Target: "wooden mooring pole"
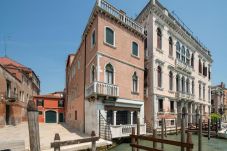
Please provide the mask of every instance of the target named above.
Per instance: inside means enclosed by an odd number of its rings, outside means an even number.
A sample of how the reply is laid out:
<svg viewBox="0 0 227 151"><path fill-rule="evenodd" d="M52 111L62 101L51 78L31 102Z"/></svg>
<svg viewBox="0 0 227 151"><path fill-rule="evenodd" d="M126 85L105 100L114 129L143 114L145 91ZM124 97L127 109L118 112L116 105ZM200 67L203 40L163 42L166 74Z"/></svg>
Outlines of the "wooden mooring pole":
<svg viewBox="0 0 227 151"><path fill-rule="evenodd" d="M161 133L161 139L164 139L164 126L165 122L164 124L165 120L163 118L162 120ZM161 143L161 149L164 150L164 143Z"/></svg>
<svg viewBox="0 0 227 151"><path fill-rule="evenodd" d="M202 151L202 115L200 115L199 122L199 127L198 140L198 151Z"/></svg>
<svg viewBox="0 0 227 151"><path fill-rule="evenodd" d="M139 114L140 115L138 111L138 113L137 117L138 115L137 119L137 134L139 137L140 133L140 118ZM139 145L139 139L137 139L137 145ZM137 151L139 151L139 148L137 148Z"/></svg>
<svg viewBox="0 0 227 151"><path fill-rule="evenodd" d="M182 117L181 122L181 142L184 143L185 143L185 116L186 112L184 107L182 110L182 114L181 119ZM185 151L183 145L181 148L181 151Z"/></svg>
<svg viewBox="0 0 227 151"><path fill-rule="evenodd" d="M131 137L131 144L135 144L136 143L135 138L136 137ZM135 135L135 127L132 127L132 135ZM135 151L135 149L136 148L132 147L132 151Z"/></svg>
<svg viewBox="0 0 227 151"><path fill-rule="evenodd" d="M156 138L157 136L157 130L155 129L153 129L153 138ZM153 148L156 149L157 148L157 144L154 140L153 142Z"/></svg>
<svg viewBox="0 0 227 151"><path fill-rule="evenodd" d="M210 119L208 119L208 140L210 140L210 127L211 123Z"/></svg>
<svg viewBox="0 0 227 151"><path fill-rule="evenodd" d="M166 119L164 119L165 126L164 124L165 128L165 137L167 137L167 130Z"/></svg>
<svg viewBox="0 0 227 151"><path fill-rule="evenodd" d="M187 133L187 142L188 144L192 144L192 133L188 132ZM187 151L192 151L192 149L191 148L187 148Z"/></svg>
<svg viewBox="0 0 227 151"><path fill-rule="evenodd" d="M90 151L96 151L96 140L95 142L94 137L96 137L95 131L92 131L91 135L92 141L92 147L91 145L92 150Z"/></svg>
<svg viewBox="0 0 227 151"><path fill-rule="evenodd" d="M30 149L32 151L40 151L40 144L39 127L38 118L39 114L36 106L33 100L29 100L28 103L27 108L28 124L29 133Z"/></svg>
<svg viewBox="0 0 227 151"><path fill-rule="evenodd" d="M175 121L176 131L176 135L178 135L178 122L176 117Z"/></svg>

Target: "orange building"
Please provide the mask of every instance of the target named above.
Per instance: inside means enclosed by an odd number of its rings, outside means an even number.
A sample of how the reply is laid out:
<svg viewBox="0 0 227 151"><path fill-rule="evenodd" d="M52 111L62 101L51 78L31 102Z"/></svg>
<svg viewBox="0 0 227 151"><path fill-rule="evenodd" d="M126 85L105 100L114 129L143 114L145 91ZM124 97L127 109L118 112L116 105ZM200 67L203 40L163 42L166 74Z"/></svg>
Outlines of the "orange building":
<svg viewBox="0 0 227 151"><path fill-rule="evenodd" d="M36 105L37 105L39 113L39 122L42 123L57 123L64 122L64 101L63 92L57 92L49 94L45 95L42 95L34 96L33 100L34 100Z"/></svg>

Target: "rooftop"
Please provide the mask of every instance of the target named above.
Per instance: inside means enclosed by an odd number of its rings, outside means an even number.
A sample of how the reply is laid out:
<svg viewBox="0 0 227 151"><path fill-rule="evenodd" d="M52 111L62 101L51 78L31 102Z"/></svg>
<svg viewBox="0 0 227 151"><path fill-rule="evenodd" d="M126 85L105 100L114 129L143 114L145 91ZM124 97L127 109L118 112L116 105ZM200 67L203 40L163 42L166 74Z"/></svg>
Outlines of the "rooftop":
<svg viewBox="0 0 227 151"><path fill-rule="evenodd" d="M207 55L211 56L211 54L208 48L199 40L197 36L194 35L194 34L184 23L174 12L169 12L169 10L162 5L158 0L150 0L148 3L140 13L137 17L136 19L137 21L139 17L152 6L156 6L160 9L175 23L197 44L200 46ZM165 13L166 12L168 13Z"/></svg>

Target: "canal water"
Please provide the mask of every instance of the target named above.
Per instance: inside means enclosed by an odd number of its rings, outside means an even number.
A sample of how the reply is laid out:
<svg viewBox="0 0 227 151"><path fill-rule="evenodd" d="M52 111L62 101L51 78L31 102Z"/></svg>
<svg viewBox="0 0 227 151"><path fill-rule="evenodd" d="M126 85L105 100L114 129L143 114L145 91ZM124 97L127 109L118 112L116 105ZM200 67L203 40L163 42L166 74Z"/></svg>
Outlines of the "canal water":
<svg viewBox="0 0 227 151"><path fill-rule="evenodd" d="M211 138L211 140L208 140L207 137L203 137L202 140L202 151L227 151L227 139L221 139ZM131 146L130 148L129 143L124 143L110 150L111 151L131 151ZM178 147L173 146L169 145L165 145L164 147L164 151L179 151L182 150ZM198 136L193 134L192 139L194 146L193 151L198 151ZM167 139L180 141L180 135L168 135ZM140 143L146 146L151 147L153 146L153 142L143 141ZM161 148L161 146L162 145L158 144L158 148ZM139 150L142 151L144 150Z"/></svg>

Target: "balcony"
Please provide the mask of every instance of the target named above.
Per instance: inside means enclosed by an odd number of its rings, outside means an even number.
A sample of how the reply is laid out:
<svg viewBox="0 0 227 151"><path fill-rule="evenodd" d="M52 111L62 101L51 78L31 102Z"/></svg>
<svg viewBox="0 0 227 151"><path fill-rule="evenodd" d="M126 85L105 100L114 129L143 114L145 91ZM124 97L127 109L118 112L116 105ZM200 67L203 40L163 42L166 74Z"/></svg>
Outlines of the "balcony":
<svg viewBox="0 0 227 151"><path fill-rule="evenodd" d="M120 21L129 27L133 29L142 34L144 34L144 27L139 24L132 19L126 16L126 14L124 12L117 9L106 1L107 0L98 0L97 3L97 4L100 8L108 13L119 20Z"/></svg>
<svg viewBox="0 0 227 151"><path fill-rule="evenodd" d="M12 92L6 92L5 97L6 100L12 102L16 101L18 98L18 94L16 94Z"/></svg>
<svg viewBox="0 0 227 151"><path fill-rule="evenodd" d="M86 88L86 90L85 97L88 98L98 96L105 96L114 98L118 98L119 96L119 87L117 85L109 84L101 82L93 82L91 85Z"/></svg>
<svg viewBox="0 0 227 151"><path fill-rule="evenodd" d="M175 95L176 98L179 99L193 100L194 100L194 95L187 93L180 92L176 92Z"/></svg>
<svg viewBox="0 0 227 151"><path fill-rule="evenodd" d="M131 135L132 133L132 128L135 127L135 131L137 134L137 125L135 124L133 125L118 125L114 126L112 125L110 126L112 137L112 138L116 138L127 137ZM141 124L140 127L140 134L146 134L146 124Z"/></svg>
<svg viewBox="0 0 227 151"><path fill-rule="evenodd" d="M188 65L180 60L176 59L175 62L175 64L176 68L177 68L189 74L193 73L192 72L192 69L190 65Z"/></svg>

